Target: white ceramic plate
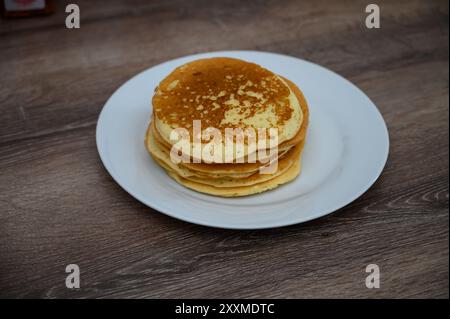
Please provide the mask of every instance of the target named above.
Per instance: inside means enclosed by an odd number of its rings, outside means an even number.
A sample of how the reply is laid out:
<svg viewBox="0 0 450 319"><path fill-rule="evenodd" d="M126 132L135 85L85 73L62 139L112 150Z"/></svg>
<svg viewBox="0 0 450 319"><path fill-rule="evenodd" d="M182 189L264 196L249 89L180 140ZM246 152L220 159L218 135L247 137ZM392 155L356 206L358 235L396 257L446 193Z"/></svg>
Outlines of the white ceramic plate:
<svg viewBox="0 0 450 319"><path fill-rule="evenodd" d="M334 72L312 63L292 57L270 53L250 51L230 51L200 54L184 57L155 66L135 76L119 88L108 100L99 117L96 136L98 150L105 167L118 184L139 201L165 214L188 222L215 227L238 229L254 229L284 226L308 221L331 213L353 201L365 192L378 178L386 162L389 148L389 140L386 125L377 108L365 94L354 85ZM308 101L310 109L310 124L303 156L302 174L294 181L269 192L241 198L220 198L199 193L183 187L167 176L165 172L152 160L144 146L144 137L151 113L151 99L154 89L162 79L178 66L192 60L217 56L233 57L257 63L270 70L289 79L299 86Z"/></svg>

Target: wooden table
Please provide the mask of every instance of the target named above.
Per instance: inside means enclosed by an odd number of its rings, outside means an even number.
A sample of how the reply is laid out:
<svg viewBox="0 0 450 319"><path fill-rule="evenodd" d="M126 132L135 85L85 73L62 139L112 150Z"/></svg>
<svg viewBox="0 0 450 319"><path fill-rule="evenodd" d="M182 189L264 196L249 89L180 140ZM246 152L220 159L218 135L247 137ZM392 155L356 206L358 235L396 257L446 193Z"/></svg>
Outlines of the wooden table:
<svg viewBox="0 0 450 319"><path fill-rule="evenodd" d="M56 14L42 18L0 21L0 297L81 298L227 297L231 298L276 297L286 298L339 297L377 298L386 297L449 297L449 39L448 1L377 1L381 9L381 29L368 29L364 26L366 1L233 1L78 1L81 11L81 29L65 29L65 1L58 2ZM257 50L282 53L309 60L338 72L364 90L380 109L389 127L391 143L390 156L381 178L367 193L350 205L331 215L305 224L269 230L243 231L222 230L193 225L168 217L141 204L118 186L104 169L96 149L95 132L98 115L108 97L125 81L140 71L172 58L200 52L230 49ZM73 291L65 287L65 265L77 263L81 270L81 288ZM370 262L379 265L381 272L381 289L367 289L365 268Z"/></svg>

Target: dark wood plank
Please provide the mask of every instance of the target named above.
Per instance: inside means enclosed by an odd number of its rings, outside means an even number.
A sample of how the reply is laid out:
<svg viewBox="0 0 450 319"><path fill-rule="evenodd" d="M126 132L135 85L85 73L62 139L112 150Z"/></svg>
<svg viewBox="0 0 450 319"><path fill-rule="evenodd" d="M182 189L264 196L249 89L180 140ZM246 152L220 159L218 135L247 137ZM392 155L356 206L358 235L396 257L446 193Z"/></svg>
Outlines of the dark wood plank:
<svg viewBox="0 0 450 319"><path fill-rule="evenodd" d="M368 30L363 26L365 1L205 1L81 1L81 30L64 29L64 0L54 15L44 18L0 21L0 258L0 297L84 298L89 297L287 297L421 297L448 298L449 105L448 100L448 1L378 1L382 11L381 30ZM164 216L139 203L121 189L105 171L98 157L95 144L95 124L103 104L119 85L138 72L168 59L198 52L229 49L243 49L279 52L313 61L344 75L364 90L380 109L389 127L391 142L390 158L382 177L368 192L352 204L329 216L305 224L271 230L251 231L218 230L189 224ZM82 272L82 289L75 291L65 289L65 265L77 262ZM370 291L364 286L365 266L376 262L382 270L382 288Z"/></svg>

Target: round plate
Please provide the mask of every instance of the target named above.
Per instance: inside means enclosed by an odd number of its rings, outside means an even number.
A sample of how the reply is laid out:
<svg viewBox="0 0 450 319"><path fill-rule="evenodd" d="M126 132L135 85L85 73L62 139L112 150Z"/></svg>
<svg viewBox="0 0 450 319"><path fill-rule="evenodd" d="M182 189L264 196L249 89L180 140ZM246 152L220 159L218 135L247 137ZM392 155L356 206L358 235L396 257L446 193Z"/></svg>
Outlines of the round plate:
<svg viewBox="0 0 450 319"><path fill-rule="evenodd" d="M350 82L333 72L318 65L295 58L278 54L250 51L228 51L193 55L166 62L151 68L137 75L124 84L109 98L99 117L96 135L98 151L105 167L118 184L139 201L165 214L188 222L215 227L237 229L257 229L284 226L308 221L328 214L350 203L361 195L374 183L381 173L388 157L389 141L386 125L377 108L363 92ZM293 182L261 194L238 198L224 198L205 195L183 187L170 178L151 158L144 145L145 133L152 113L151 100L154 89L173 69L192 60L218 56L233 57L256 63L291 80L303 91L310 108L310 124L303 156L302 173Z"/></svg>

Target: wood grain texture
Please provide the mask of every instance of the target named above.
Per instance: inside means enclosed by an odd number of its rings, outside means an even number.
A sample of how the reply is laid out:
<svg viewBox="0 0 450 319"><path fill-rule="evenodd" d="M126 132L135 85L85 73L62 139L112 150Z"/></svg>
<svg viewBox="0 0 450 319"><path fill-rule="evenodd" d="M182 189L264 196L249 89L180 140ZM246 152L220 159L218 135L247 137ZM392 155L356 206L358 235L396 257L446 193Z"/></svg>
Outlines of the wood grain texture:
<svg viewBox="0 0 450 319"><path fill-rule="evenodd" d="M81 30L67 30L64 26L64 1L60 1L55 15L44 18L0 21L0 297L17 298L33 297L54 298L256 297L305 298L323 297L394 298L448 298L449 234L449 96L448 1L377 1L381 8L381 30L369 30L364 27L366 1L242 1L238 0L222 1L79 1L81 12ZM104 169L96 151L95 130L98 115L107 98L125 81L140 71L169 59L194 53L229 49L244 49L277 52L313 61L342 74L363 89L379 108L389 127L391 147L388 163L379 181L363 196L338 212L315 221L284 228L256 231L219 230L190 224L167 217L137 202L117 185ZM382 273L381 289L371 291L365 287L365 266L370 263L379 264ZM65 265L76 262L81 268L81 290L65 289Z"/></svg>

